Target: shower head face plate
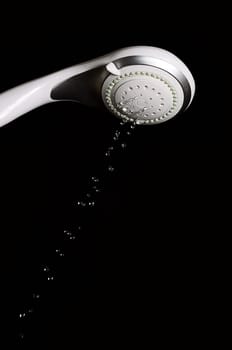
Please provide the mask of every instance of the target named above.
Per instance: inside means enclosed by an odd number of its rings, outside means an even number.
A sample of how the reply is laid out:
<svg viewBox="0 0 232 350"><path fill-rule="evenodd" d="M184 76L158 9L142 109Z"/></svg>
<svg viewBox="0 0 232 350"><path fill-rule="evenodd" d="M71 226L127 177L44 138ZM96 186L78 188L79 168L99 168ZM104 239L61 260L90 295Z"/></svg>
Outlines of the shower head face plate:
<svg viewBox="0 0 232 350"><path fill-rule="evenodd" d="M155 67L144 65L133 65L120 68L120 75L109 75L104 82L102 88L102 97L105 105L113 114L122 119L140 124L148 125L161 123L170 119L176 115L181 109L183 105L184 97L182 86L174 76L163 70Z"/></svg>

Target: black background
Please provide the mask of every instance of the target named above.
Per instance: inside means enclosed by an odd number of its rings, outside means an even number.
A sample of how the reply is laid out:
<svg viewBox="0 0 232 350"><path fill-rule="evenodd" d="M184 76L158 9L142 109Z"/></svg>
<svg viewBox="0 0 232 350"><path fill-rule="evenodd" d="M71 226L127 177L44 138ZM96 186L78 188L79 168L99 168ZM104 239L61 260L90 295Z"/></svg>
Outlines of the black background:
<svg viewBox="0 0 232 350"><path fill-rule="evenodd" d="M25 324L25 337L23 343L34 347L38 344L55 346L62 343L69 349L76 347L103 346L109 348L117 344L129 345L161 342L182 345L198 343L200 338L207 345L215 311L212 307L214 286L213 277L217 272L218 252L214 250L218 240L212 229L216 230L218 201L217 173L220 166L220 150L222 131L217 119L220 106L213 108L211 88L213 84L211 55L213 51L211 43L213 36L208 26L201 23L200 13L191 23L189 12L184 13L164 9L134 9L129 15L119 7L106 9L106 14L90 5L78 12L71 6L48 12L43 7L41 15L37 8L22 10L12 18L9 11L5 13L11 23L11 32L3 25L1 41L0 91L125 46L138 45L158 46L173 52L187 64L196 80L196 96L188 111L168 122L154 127L138 127L131 137L125 150L118 150L112 158L116 169L111 176L104 175L105 163L104 152L111 142L113 130L118 127L119 121L109 114L70 102L66 102L43 106L0 129L1 168L1 220L0 224L2 257L3 283L6 299L2 299L10 314L9 340L13 340L18 331L17 314L29 304L31 292L39 280L39 289L45 290L34 315ZM86 190L90 176L101 174L103 189L95 209L82 211L73 205ZM67 248L63 241L63 228L83 225L81 237ZM49 289L39 271L46 261L56 272L56 279ZM56 246L65 246L69 254L62 265L51 257Z"/></svg>

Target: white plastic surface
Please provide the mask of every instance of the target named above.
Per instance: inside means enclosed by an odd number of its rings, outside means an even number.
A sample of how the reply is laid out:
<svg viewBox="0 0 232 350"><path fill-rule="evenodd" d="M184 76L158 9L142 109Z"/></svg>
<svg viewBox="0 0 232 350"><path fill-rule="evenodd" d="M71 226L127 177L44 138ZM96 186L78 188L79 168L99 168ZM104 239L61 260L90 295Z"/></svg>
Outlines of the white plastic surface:
<svg viewBox="0 0 232 350"><path fill-rule="evenodd" d="M50 96L51 91L55 86L69 78L76 75L99 66L106 65L115 60L120 58L132 56L141 56L152 57L170 63L182 72L186 76L191 88L191 98L192 100L195 90L195 84L191 73L182 61L177 58L176 56L165 50L158 48L143 46L136 46L118 50L104 56L98 58L60 71L39 79L24 84L0 94L0 126L3 126L16 118L46 103L55 102Z"/></svg>
<svg viewBox="0 0 232 350"><path fill-rule="evenodd" d="M0 127L12 121L18 117L38 107L48 103L57 102L51 98L51 92L54 87L73 76L80 74L86 71L109 62L106 56L88 62L71 67L49 75L18 86L0 94Z"/></svg>

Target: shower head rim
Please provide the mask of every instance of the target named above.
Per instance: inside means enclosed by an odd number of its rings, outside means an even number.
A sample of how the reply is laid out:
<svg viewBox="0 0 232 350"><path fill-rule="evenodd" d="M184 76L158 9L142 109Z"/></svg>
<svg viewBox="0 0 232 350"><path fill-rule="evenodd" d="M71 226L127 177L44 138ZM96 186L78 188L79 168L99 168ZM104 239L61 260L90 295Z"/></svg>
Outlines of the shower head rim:
<svg viewBox="0 0 232 350"><path fill-rule="evenodd" d="M195 91L195 83L190 71L189 73L192 79L189 79L189 75L185 74L188 69L183 62L176 58L176 59L180 61L178 66L171 63L166 60L149 56L137 55L132 56L125 56L112 61L112 63L115 67L115 73L110 73L105 79L102 85L102 97L105 105L115 116L129 121L133 121L135 120L133 116L127 115L116 108L112 102L114 99L113 95L109 96L109 87L115 80L120 82L120 77L125 68L131 74L130 70L137 66L144 67L144 71L151 69L157 70L165 75L167 75L174 85L177 84L181 88L183 99L177 113L167 113L160 117L154 116L154 118L149 120L139 117L135 113L136 123L144 125L149 125L167 121L174 117L176 114L182 112L188 108L193 98ZM111 95L113 90L110 90ZM108 81L109 86L106 85ZM181 69L182 65L184 69Z"/></svg>
<svg viewBox="0 0 232 350"><path fill-rule="evenodd" d="M181 112L187 109L191 103L195 93L195 82L190 81L182 71L170 63L164 60L159 59L149 56L136 55L134 56L129 56L117 59L113 62L118 69L123 68L127 66L140 65L148 66L160 69L169 74L176 80L177 80L182 87L184 94L184 100L183 105L180 111Z"/></svg>

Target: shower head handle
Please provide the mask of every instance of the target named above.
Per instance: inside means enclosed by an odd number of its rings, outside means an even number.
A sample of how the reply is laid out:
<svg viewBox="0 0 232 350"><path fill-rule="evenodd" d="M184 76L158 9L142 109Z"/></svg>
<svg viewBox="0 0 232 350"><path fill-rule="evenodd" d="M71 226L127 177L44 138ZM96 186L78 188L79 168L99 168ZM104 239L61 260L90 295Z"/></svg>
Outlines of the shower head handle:
<svg viewBox="0 0 232 350"><path fill-rule="evenodd" d="M66 81L70 78L78 75L84 72L94 68L99 64L104 64L105 59L101 59L95 60L73 66L34 80L30 81L8 90L0 94L0 127L10 122L24 114L33 110L36 108L49 103L56 102L56 100L52 98L51 93L54 88L58 85Z"/></svg>
<svg viewBox="0 0 232 350"><path fill-rule="evenodd" d="M105 107L109 108L107 97L104 93L107 90L106 81L111 85L114 78L120 78L120 84L125 83L128 79L125 70L129 67L132 72L131 68L136 67L149 68L153 67L172 76L175 81L176 79L186 92L183 104L184 110L190 104L194 94L195 88L194 80L191 73L183 62L170 52L159 48L143 46L135 46L118 50L100 57L59 71L23 84L0 94L0 127L12 121L18 117L38 107L48 103L64 100L71 100L88 105ZM115 115L121 117L120 112L111 110ZM133 75L131 80L135 83Z"/></svg>

